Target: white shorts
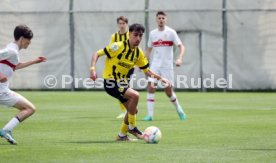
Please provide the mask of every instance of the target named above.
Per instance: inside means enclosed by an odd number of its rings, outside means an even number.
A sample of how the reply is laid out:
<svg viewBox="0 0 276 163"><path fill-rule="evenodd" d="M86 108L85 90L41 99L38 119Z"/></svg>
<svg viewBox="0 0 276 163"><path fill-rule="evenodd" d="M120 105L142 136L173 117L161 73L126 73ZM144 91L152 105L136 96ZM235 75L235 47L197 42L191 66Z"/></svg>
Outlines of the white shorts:
<svg viewBox="0 0 276 163"><path fill-rule="evenodd" d="M174 85L174 73L173 69L157 68L155 68L154 66L150 68L150 70L159 75L167 79L171 82L172 85ZM154 78L149 77L148 79L148 83L149 82L157 83L157 80Z"/></svg>
<svg viewBox="0 0 276 163"><path fill-rule="evenodd" d="M10 107L14 106L20 99L22 97L13 91L9 90L8 91L2 92L0 92L0 105L2 105Z"/></svg>

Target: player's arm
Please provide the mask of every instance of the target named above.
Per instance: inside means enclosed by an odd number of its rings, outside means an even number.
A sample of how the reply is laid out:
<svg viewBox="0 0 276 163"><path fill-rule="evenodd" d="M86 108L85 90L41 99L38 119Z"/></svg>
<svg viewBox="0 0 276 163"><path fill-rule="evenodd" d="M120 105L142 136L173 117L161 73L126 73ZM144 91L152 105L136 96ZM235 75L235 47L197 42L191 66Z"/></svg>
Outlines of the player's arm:
<svg viewBox="0 0 276 163"><path fill-rule="evenodd" d="M149 69L147 69L149 70L144 73L149 77L154 78L162 82L162 84L163 82L166 87L171 85L169 80L158 75Z"/></svg>
<svg viewBox="0 0 276 163"><path fill-rule="evenodd" d="M100 57L97 52L95 52L92 57L91 61L90 74L90 78L95 81L97 77L96 71L95 68L97 62L99 57Z"/></svg>
<svg viewBox="0 0 276 163"><path fill-rule="evenodd" d="M148 60L150 59L150 57L152 50L152 44L151 33L148 39L147 46L147 48L145 54Z"/></svg>
<svg viewBox="0 0 276 163"><path fill-rule="evenodd" d="M20 63L16 65L16 70L19 69L21 69L29 66L35 64L39 63L44 62L48 59L47 58L43 56L39 56L41 57L37 57L36 59L25 62L20 62Z"/></svg>
<svg viewBox="0 0 276 163"><path fill-rule="evenodd" d="M90 77L92 80L96 80L97 77L95 68L98 58L104 55L106 55L109 59L116 56L121 53L123 49L122 44L123 46L122 42L120 43L116 43L116 42L112 44L107 46L104 48L99 50L93 54L91 61L90 73Z"/></svg>
<svg viewBox="0 0 276 163"><path fill-rule="evenodd" d="M150 59L150 56L152 51L152 47L149 47L146 49L146 53L145 54L148 60Z"/></svg>
<svg viewBox="0 0 276 163"><path fill-rule="evenodd" d="M178 46L179 50L179 55L177 59L176 60L176 66L179 67L182 63L185 51L185 48L183 44L181 42Z"/></svg>
<svg viewBox="0 0 276 163"><path fill-rule="evenodd" d="M111 57L108 51L109 47L109 46L104 47L106 48L101 49L94 53L91 59L90 72L90 79L91 79L95 81L97 79L96 68L96 64L98 60L98 58L104 55L105 55L109 58L111 58Z"/></svg>
<svg viewBox="0 0 276 163"><path fill-rule="evenodd" d="M91 59L90 74L90 78L95 81L97 77L96 71L95 68L97 62L99 57L101 56L97 53L100 52L98 53L102 53L102 51L104 50L100 50L96 52L93 54L93 55ZM113 44L115 41L114 34L112 34L111 37L109 45ZM100 54L102 55L104 54Z"/></svg>
<svg viewBox="0 0 276 163"><path fill-rule="evenodd" d="M0 73L0 83L3 83L7 81L8 80L6 76L4 74Z"/></svg>
<svg viewBox="0 0 276 163"><path fill-rule="evenodd" d="M149 64L147 59L141 50L141 54L136 63L136 64L140 69L144 71L145 75L150 76L148 77L157 78L155 79L159 80L165 84L165 86L169 86L170 84L170 82L166 79L158 75L149 69Z"/></svg>

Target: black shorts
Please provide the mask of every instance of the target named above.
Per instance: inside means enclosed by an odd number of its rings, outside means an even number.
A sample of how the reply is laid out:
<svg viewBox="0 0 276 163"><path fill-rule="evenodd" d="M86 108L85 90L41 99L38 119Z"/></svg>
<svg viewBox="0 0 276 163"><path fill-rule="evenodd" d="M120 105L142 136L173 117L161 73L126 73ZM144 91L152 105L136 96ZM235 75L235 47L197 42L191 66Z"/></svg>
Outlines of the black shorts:
<svg viewBox="0 0 276 163"><path fill-rule="evenodd" d="M128 101L129 100L123 97L126 91L129 87L130 86L126 83L119 83L114 80L110 80L104 79L104 87L106 92L113 97L117 99L122 103L124 103Z"/></svg>

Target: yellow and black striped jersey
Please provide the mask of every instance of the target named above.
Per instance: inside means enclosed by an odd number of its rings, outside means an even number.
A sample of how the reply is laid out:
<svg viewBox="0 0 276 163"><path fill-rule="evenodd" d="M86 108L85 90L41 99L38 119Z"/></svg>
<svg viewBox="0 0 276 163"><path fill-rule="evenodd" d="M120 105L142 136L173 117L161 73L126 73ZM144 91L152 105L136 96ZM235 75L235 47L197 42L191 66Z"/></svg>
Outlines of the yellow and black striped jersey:
<svg viewBox="0 0 276 163"><path fill-rule="evenodd" d="M113 34L112 34L111 38L110 43L111 44L115 42L119 42L128 40L129 38L129 32L123 33L125 34L120 34L119 31L117 32Z"/></svg>
<svg viewBox="0 0 276 163"><path fill-rule="evenodd" d="M135 47L134 49L131 49L129 44L129 40L125 40L127 41L120 42L116 42L112 44L107 46L104 48L97 51L97 54L100 56L106 55L107 57L105 63L105 67L103 73L103 78L106 79L114 79L118 81L123 79L127 79L128 77L129 70L137 66L145 72L149 71L149 65L148 61L143 52L139 47Z"/></svg>

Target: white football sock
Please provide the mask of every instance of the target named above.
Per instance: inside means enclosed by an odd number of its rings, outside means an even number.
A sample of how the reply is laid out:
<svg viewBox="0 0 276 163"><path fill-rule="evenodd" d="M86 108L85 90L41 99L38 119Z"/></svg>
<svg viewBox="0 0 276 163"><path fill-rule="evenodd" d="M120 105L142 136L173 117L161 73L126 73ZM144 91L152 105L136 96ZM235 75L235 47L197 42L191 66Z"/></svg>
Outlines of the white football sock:
<svg viewBox="0 0 276 163"><path fill-rule="evenodd" d="M3 130L5 130L12 131L20 122L17 117L12 118L4 127Z"/></svg>
<svg viewBox="0 0 276 163"><path fill-rule="evenodd" d="M178 107L179 104L176 94L173 92L171 97L170 98L171 102L176 106L174 107Z"/></svg>
<svg viewBox="0 0 276 163"><path fill-rule="evenodd" d="M118 135L121 137L127 136L121 132L120 131Z"/></svg>
<svg viewBox="0 0 276 163"><path fill-rule="evenodd" d="M149 116L153 117L154 109L154 104L155 100L154 97L154 93L148 93L147 96L147 104L148 116Z"/></svg>
<svg viewBox="0 0 276 163"><path fill-rule="evenodd" d="M129 130L133 130L134 128L130 123L128 126Z"/></svg>

